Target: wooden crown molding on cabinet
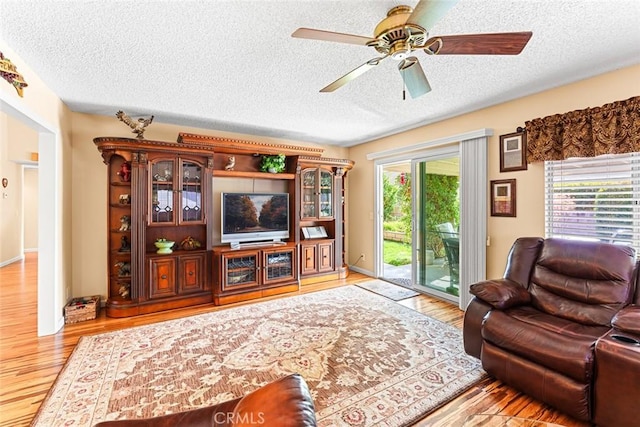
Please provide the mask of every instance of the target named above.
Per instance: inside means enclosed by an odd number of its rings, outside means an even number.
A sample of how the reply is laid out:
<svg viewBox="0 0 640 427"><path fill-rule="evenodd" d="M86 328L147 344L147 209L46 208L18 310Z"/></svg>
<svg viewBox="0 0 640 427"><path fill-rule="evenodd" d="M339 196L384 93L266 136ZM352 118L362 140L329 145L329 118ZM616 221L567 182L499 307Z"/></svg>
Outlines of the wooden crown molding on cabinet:
<svg viewBox="0 0 640 427"><path fill-rule="evenodd" d="M268 143L245 140L233 139L211 136L187 133L180 132L178 138L178 143L208 145L215 147L215 151L221 153L246 154L283 154L289 156L312 156L316 158L322 155L325 149L317 147L292 145L288 144Z"/></svg>

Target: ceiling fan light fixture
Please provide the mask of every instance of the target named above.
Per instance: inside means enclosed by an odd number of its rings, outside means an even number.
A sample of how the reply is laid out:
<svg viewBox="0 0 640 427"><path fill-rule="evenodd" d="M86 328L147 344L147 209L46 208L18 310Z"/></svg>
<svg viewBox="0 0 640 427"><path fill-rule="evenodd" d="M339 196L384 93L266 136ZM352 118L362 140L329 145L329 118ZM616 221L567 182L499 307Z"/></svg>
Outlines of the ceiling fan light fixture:
<svg viewBox="0 0 640 427"><path fill-rule="evenodd" d="M403 59L398 65L398 67L400 71L404 71L413 66L417 63L417 58L415 57L408 57L410 58Z"/></svg>
<svg viewBox="0 0 640 427"><path fill-rule="evenodd" d="M413 99L417 98L431 91L431 87L417 57L410 57L401 61L398 65L399 70L405 85Z"/></svg>

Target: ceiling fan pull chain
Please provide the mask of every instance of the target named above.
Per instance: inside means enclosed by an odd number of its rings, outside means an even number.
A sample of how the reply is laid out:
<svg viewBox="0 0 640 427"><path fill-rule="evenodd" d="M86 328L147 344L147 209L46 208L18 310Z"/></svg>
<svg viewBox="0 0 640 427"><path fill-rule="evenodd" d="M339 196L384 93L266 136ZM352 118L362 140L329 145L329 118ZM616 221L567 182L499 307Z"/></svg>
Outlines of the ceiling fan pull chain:
<svg viewBox="0 0 640 427"><path fill-rule="evenodd" d="M406 91L405 74L404 76L405 70L403 69L401 69L402 79L402 100L405 101L406 99Z"/></svg>

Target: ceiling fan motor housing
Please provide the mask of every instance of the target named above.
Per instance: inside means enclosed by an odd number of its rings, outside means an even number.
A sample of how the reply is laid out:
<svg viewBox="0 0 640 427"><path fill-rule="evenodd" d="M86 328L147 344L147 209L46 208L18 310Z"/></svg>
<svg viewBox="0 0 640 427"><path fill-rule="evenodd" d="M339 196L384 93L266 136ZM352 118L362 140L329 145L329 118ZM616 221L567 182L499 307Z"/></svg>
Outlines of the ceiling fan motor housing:
<svg viewBox="0 0 640 427"><path fill-rule="evenodd" d="M372 45L376 50L382 54L389 55L394 59L399 61L408 57L413 49L418 48L424 44L427 34L426 29L414 24L408 24L407 21L413 10L411 7L402 5L393 8L387 13L387 17L380 22L376 27L374 31L375 41Z"/></svg>

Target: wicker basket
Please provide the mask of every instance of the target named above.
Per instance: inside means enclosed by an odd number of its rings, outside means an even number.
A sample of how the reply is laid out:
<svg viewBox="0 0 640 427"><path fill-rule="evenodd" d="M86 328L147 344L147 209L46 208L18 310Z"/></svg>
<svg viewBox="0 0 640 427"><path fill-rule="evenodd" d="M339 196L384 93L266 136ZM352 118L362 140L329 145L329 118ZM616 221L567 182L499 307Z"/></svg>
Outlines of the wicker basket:
<svg viewBox="0 0 640 427"><path fill-rule="evenodd" d="M100 310L100 298L99 294L94 296L77 298L73 298L64 308L65 320L65 324L75 323L96 318Z"/></svg>

